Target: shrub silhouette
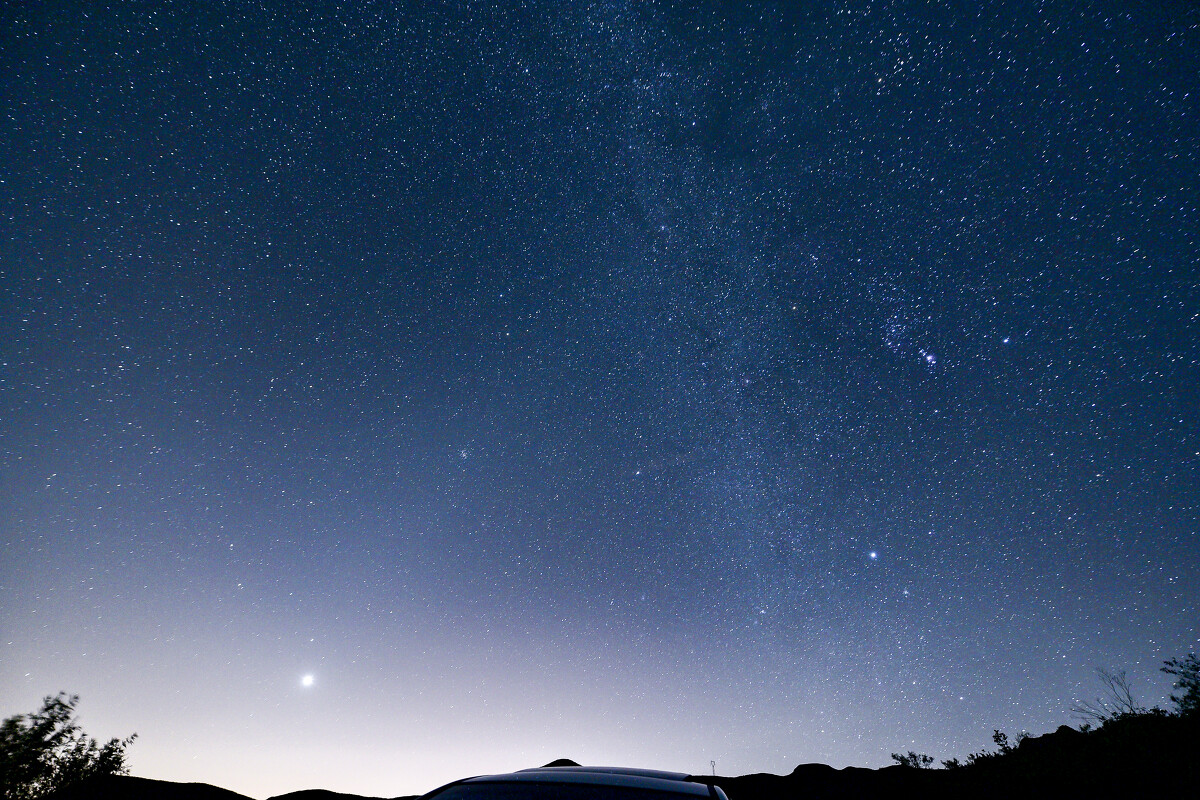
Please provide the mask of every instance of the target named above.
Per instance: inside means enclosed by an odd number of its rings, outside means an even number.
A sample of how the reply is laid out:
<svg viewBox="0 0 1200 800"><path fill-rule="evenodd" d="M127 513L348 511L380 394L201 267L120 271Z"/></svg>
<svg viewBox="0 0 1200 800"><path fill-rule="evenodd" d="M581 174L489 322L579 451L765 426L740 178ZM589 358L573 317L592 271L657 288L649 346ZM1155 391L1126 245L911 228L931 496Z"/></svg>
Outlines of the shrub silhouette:
<svg viewBox="0 0 1200 800"><path fill-rule="evenodd" d="M891 758L899 765L905 767L923 769L928 768L932 765L934 758L926 754L918 753L910 750L907 754L892 753Z"/></svg>
<svg viewBox="0 0 1200 800"><path fill-rule="evenodd" d="M93 776L126 774L125 748L134 741L136 735L121 739L114 738L102 745L92 738L86 736L75 720L75 708L78 702L77 696L60 693L56 696L44 698L42 707L32 714L11 716L0 723L0 788L4 800L37 800Z"/></svg>
<svg viewBox="0 0 1200 800"><path fill-rule="evenodd" d="M1193 756L1200 736L1200 657L1193 653L1165 661L1161 671L1174 677L1172 700L1176 710L1143 707L1136 701L1125 672L1100 669L1098 673L1103 690L1100 697L1071 707L1082 723L1077 730L1062 725L1055 733L1033 739L1024 731L1012 740L1002 731L994 730L992 739L996 749L971 753L962 759L952 758L941 761L942 767L961 776L1019 774L1027 781L1052 783L1068 773L1098 789L1105 789L1105 776L1119 775L1125 766L1143 770L1145 778L1171 779L1173 764L1198 764ZM892 759L901 766L927 769L934 762L931 757L910 751L906 754L892 753ZM1179 775L1189 780L1200 776L1200 767L1187 766Z"/></svg>

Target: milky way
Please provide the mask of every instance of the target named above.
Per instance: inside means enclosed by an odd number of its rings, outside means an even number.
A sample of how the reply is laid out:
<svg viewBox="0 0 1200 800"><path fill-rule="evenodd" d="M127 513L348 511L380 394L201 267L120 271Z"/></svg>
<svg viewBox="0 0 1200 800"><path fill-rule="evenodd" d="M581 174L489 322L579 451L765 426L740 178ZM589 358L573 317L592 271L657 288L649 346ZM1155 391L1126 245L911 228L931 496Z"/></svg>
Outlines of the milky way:
<svg viewBox="0 0 1200 800"><path fill-rule="evenodd" d="M3 339L0 343L0 714L25 712L59 689L80 693L84 727L97 735L141 734L130 753L134 775L208 782L258 797L311 787L394 797L469 774L534 766L558 757L698 772L788 772L799 762L882 766L894 750L960 757L989 743L993 729L1041 733L1071 721L1070 705L1097 693L1095 668L1126 669L1142 703L1164 702L1170 683L1156 668L1200 643L1200 408L1200 11L1194 3L859 2L684 8L668 3L163 2L23 4L0 13Z"/></svg>

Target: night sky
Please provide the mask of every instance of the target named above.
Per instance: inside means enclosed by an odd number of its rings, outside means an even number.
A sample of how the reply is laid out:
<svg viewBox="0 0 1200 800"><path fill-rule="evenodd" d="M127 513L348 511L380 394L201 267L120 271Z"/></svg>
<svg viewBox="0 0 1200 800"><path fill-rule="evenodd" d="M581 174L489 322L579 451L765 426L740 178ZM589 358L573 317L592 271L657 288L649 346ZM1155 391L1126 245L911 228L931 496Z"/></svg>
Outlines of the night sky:
<svg viewBox="0 0 1200 800"><path fill-rule="evenodd" d="M140 733L129 754L134 775L214 784L258 797L311 787L393 797L466 775L539 765L557 757L696 772L788 772L801 761L881 767L897 749L960 757L989 744L992 730L1050 732L1099 689L1095 668L1126 669L1142 703L1164 703L1170 683L1156 668L1200 645L1200 6L1193 2L803 2L754 5L620 2L54 2L5 3L0 24L0 715L32 711L45 694L78 692L84 729L100 737Z"/></svg>

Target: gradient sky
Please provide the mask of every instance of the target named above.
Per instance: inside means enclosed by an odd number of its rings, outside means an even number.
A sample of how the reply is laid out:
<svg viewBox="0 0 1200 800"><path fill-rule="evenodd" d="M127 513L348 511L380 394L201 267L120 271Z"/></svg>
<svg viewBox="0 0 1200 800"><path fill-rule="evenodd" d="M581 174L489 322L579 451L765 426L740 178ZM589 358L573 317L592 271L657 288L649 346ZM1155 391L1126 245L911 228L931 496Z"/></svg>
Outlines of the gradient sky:
<svg viewBox="0 0 1200 800"><path fill-rule="evenodd" d="M141 734L130 752L134 775L215 784L260 798L304 787L396 796L469 774L539 765L557 757L701 772L789 771L801 761L879 767L898 749L958 757L989 744L993 728L1041 733L1071 721L1070 704L1096 695L1095 668L1126 669L1143 703L1164 702L1170 680L1156 668L1200 643L1200 6L1190 1L717 3L63 2L7 3L0 13L0 303L0 714L31 711L46 693L79 692L83 725L96 736Z"/></svg>

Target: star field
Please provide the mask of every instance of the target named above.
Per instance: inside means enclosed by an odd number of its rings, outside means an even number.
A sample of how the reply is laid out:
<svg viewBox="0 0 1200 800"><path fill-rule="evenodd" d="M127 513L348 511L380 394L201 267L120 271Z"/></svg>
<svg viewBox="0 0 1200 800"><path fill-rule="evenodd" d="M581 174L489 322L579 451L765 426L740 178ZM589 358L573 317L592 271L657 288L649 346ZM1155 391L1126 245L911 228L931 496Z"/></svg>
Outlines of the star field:
<svg viewBox="0 0 1200 800"><path fill-rule="evenodd" d="M986 745L994 728L1040 733L1071 722L1071 703L1095 695L1095 667L1126 669L1143 703L1165 702L1169 683L1156 668L1200 644L1200 280L1200 11L1194 3L876 2L721 4L627 3L30 2L1 11L0 293L0 714L23 713L59 689L81 694L84 727L97 736L141 734L129 757L134 775L214 784L259 798L308 787L383 796L422 792L453 778L571 759L698 772L788 772L800 762L881 766L896 749L956 757Z"/></svg>

